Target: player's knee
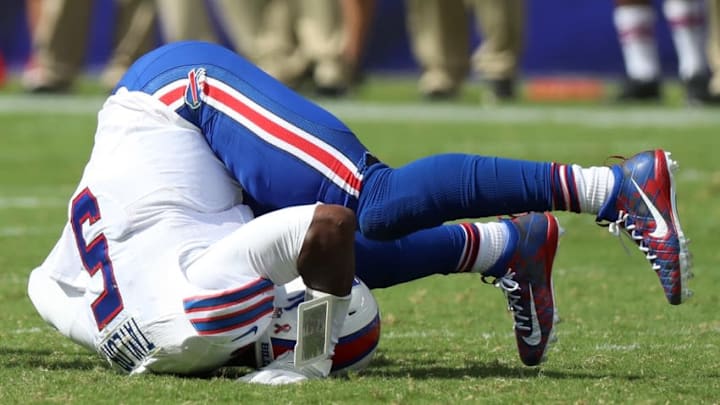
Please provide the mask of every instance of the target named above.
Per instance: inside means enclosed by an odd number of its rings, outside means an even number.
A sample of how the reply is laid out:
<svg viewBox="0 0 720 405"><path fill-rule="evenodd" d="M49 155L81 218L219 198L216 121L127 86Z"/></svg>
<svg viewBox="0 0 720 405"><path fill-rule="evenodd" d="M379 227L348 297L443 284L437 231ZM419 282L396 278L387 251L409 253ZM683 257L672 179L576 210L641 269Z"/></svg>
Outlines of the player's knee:
<svg viewBox="0 0 720 405"><path fill-rule="evenodd" d="M399 217L398 212L404 210L407 205L412 204L412 201L403 201L397 199L397 190L393 186L392 179L396 170L381 164L375 164L364 173L363 188L358 201L357 216L358 229L365 237L375 240L392 240L404 234L399 229L397 221Z"/></svg>
<svg viewBox="0 0 720 405"><path fill-rule="evenodd" d="M358 227L363 236L373 240L389 240L396 239L410 232L401 228L400 224L396 223L395 217L388 215L386 211L382 209L365 209L358 217Z"/></svg>

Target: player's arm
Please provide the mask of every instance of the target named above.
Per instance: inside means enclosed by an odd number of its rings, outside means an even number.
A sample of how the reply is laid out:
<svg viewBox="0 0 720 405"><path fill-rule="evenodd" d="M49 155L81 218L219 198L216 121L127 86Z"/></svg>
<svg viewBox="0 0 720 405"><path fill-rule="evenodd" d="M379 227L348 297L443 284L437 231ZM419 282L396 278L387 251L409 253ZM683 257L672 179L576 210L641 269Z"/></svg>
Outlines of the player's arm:
<svg viewBox="0 0 720 405"><path fill-rule="evenodd" d="M292 383L314 378L323 378L329 376L332 366L332 357L342 329L349 307L354 276L354 239L356 220L353 212L345 207L334 205L316 205L310 225L305 235L297 260L297 272L307 287L305 302L298 308L297 337L298 341L294 351L285 353L269 365L258 371L243 377L241 381L274 385Z"/></svg>

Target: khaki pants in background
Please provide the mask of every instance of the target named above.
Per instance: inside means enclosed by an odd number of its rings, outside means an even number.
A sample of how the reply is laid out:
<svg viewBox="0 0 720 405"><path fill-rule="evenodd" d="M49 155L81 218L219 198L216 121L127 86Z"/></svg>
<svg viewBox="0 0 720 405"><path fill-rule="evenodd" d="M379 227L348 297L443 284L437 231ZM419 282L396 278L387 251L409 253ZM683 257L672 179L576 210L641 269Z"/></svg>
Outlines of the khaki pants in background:
<svg viewBox="0 0 720 405"><path fill-rule="evenodd" d="M60 88L69 86L80 71L86 52L93 0L44 0L41 4L36 28L33 34L34 60L34 67L27 71L23 79L26 87L30 90L43 86ZM137 58L151 49L154 44L155 7L152 0L115 0L116 9L114 48L111 57L101 76L101 81L105 87L112 88L117 82L125 71Z"/></svg>
<svg viewBox="0 0 720 405"><path fill-rule="evenodd" d="M168 43L185 40L199 40L211 42L217 42L217 38L204 0L154 0L158 11L160 25L164 42Z"/></svg>
<svg viewBox="0 0 720 405"><path fill-rule="evenodd" d="M311 70L314 81L318 86L333 87L345 87L349 79L343 55L345 42L342 21L340 0L251 0L247 1L227 0L216 0L215 4L221 17L221 23L239 52L247 57L272 76L289 85L296 85L306 73Z"/></svg>
<svg viewBox="0 0 720 405"><path fill-rule="evenodd" d="M524 21L524 0L406 0L408 24L412 50L423 73L419 83L420 92L427 93L437 90L455 91L465 78L470 67L469 42L469 9L472 9L482 35L482 43L472 57L472 69L487 80L510 79L516 76L523 45Z"/></svg>
<svg viewBox="0 0 720 405"><path fill-rule="evenodd" d="M710 92L715 96L720 96L720 0L707 0L708 14L708 35L707 48L708 60L712 75L710 86Z"/></svg>

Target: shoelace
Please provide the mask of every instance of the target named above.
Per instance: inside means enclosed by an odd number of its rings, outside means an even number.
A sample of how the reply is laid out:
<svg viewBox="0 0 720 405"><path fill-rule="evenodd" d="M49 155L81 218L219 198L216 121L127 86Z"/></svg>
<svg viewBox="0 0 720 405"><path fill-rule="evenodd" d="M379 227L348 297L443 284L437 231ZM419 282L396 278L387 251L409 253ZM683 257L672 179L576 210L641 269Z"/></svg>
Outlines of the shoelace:
<svg viewBox="0 0 720 405"><path fill-rule="evenodd" d="M637 246L639 250L645 253L645 257L651 264L651 268L655 271L660 270L661 266L655 263L657 256L651 252L649 246L645 246L644 243L643 236L637 232L635 223L628 224L628 219L631 219L630 215L621 209L618 214L618 219L613 222L610 222L606 224L598 223L601 226L607 226L610 233L618 237L621 245L627 254L630 255L630 251L624 243L621 237L621 233L627 235ZM624 228L627 232L621 232Z"/></svg>
<svg viewBox="0 0 720 405"><path fill-rule="evenodd" d="M514 325L515 329L525 330L528 331L532 329L531 327L525 325L530 319L526 316L520 314L523 308L519 303L521 296L513 293L519 292L521 290L520 285L517 281L513 279L515 273L511 271L501 278L497 278L491 283L496 287L502 290L508 301L508 310L512 312L515 319L515 323Z"/></svg>
<svg viewBox="0 0 720 405"><path fill-rule="evenodd" d="M618 214L618 219L613 222L604 223L599 221L595 223L601 226L607 226L609 232L618 237L621 245L628 255L630 255L630 251L624 243L621 234L625 234L637 244L639 250L645 253L645 257L651 264L651 268L657 273L662 267L655 262L658 256L650 252L650 248L644 245L642 235L638 234L634 223L627 225L628 219L632 218L626 211L620 210ZM683 286L690 279L694 278L694 274L688 270L682 276ZM688 268L693 264L690 255L680 258L685 261L685 267ZM683 296L685 300L693 295L692 291L684 287L683 290ZM683 243L687 246L691 242L687 238ZM621 232L622 228L629 232Z"/></svg>

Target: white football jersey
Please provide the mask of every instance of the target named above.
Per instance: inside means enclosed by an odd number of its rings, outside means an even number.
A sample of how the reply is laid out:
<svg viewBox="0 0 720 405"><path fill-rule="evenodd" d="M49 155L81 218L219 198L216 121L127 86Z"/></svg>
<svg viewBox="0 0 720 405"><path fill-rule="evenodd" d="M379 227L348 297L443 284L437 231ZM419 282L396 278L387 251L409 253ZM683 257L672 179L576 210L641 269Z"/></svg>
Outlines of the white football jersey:
<svg viewBox="0 0 720 405"><path fill-rule="evenodd" d="M294 306L282 301L274 303L276 291L286 298L288 289L280 286L298 278L296 262L314 213L315 205L291 207L253 218L252 210L241 204L241 189L215 157L199 131L145 93L121 91L108 99L100 113L93 152L68 208L68 220L56 245L42 264L31 273L27 293L41 316L61 333L104 357L114 368L128 373L165 372L178 374L207 372L223 365L253 342L267 343L254 346L268 351L271 336L273 349L286 350L295 343ZM335 371L365 367L379 341L379 313L373 297L360 280L355 283L350 311L337 348ZM276 323L274 331L267 329L272 321Z"/></svg>
<svg viewBox="0 0 720 405"><path fill-rule="evenodd" d="M118 368L127 372L164 371L179 373L204 371L223 364L234 350L253 341L255 333L269 324L272 311L273 284L248 268L232 274L234 283L223 289L201 288L187 280L185 270L213 243L230 235L254 217L249 208L241 204L241 190L209 148L199 131L148 95L121 91L108 99L100 113L94 148L79 185L69 204L68 221L57 244L43 263L30 277L29 295L43 318L80 344L96 350Z"/></svg>

